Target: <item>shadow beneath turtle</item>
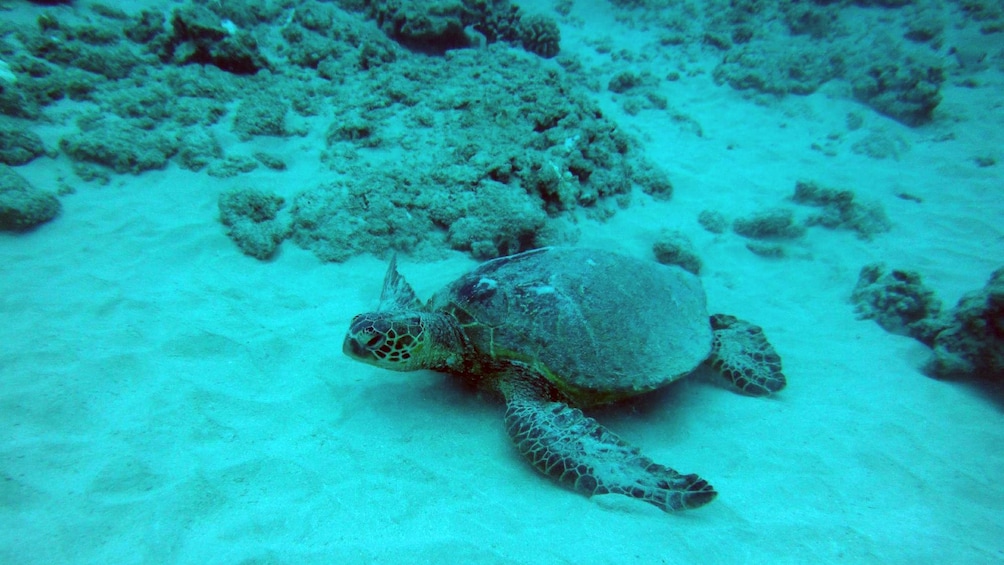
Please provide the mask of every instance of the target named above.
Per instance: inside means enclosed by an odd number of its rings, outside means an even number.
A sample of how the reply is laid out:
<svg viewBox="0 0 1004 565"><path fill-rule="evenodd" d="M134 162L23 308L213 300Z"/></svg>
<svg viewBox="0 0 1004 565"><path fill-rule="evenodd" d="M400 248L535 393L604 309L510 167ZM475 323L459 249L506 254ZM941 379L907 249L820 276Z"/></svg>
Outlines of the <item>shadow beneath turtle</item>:
<svg viewBox="0 0 1004 565"><path fill-rule="evenodd" d="M983 379L978 380L950 381L942 379L943 381L961 386L971 393L980 397L980 398L987 399L995 405L999 412L1004 413L1004 383L997 382Z"/></svg>
<svg viewBox="0 0 1004 565"><path fill-rule="evenodd" d="M688 374L688 377L647 393L603 405L588 407L583 411L616 431L623 431L630 434L632 429L637 427L642 428L657 424L662 429L683 429L687 413L695 408L691 405L700 399L699 391L705 385Z"/></svg>
<svg viewBox="0 0 1004 565"><path fill-rule="evenodd" d="M435 406L437 410L468 413L484 411L495 411L501 417L505 410L504 400L498 394L482 389L467 381L447 374L429 371L435 376L428 381L422 391L421 395L427 406Z"/></svg>
<svg viewBox="0 0 1004 565"><path fill-rule="evenodd" d="M701 393L711 388L713 394L741 394L715 371L703 365L691 374L665 386L640 395L601 405L580 407L586 414L612 427L652 424L657 421L672 426L678 423L682 425L686 412L698 409L696 405L701 403L706 395ZM466 413L495 412L501 416L505 411L505 400L496 393L482 389L468 381L444 374L429 372L437 376L428 380L419 395L426 406L435 406L435 410L453 413Z"/></svg>

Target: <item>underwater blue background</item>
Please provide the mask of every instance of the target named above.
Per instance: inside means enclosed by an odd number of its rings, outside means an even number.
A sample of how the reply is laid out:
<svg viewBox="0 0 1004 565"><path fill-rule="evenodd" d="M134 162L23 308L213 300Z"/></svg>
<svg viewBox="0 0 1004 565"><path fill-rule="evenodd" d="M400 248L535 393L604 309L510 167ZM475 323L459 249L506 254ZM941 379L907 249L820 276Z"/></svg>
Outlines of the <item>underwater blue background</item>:
<svg viewBox="0 0 1004 565"><path fill-rule="evenodd" d="M999 288L982 290L1004 260L1004 41L1004 9L990 0L862 0L857 2L573 0L506 3L386 1L145 2L0 2L0 314L0 563L916 563L991 563L1004 559L1002 416ZM543 245L597 247L655 261L698 264L710 307L761 324L783 359L789 387L767 400L740 397L701 373L638 400L589 411L658 462L706 477L721 494L705 508L671 515L624 497L581 497L539 476L510 445L502 427L503 407L434 372L392 373L351 361L340 347L351 316L375 308L390 255L423 299L485 259ZM977 362L958 366L942 330L968 292L984 325L961 337ZM863 267L875 264L892 278L853 297ZM655 314L639 324L673 323Z"/></svg>

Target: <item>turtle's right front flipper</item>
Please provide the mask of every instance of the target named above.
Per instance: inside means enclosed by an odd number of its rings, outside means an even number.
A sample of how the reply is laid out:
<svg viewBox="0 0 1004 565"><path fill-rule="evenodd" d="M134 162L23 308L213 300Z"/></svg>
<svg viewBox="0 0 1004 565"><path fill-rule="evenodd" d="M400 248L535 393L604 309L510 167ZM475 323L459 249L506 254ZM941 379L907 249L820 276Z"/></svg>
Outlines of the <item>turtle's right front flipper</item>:
<svg viewBox="0 0 1004 565"><path fill-rule="evenodd" d="M588 496L611 493L634 497L654 505L667 512L699 507L711 501L717 494L712 486L695 474L684 475L670 468L657 464L591 418L561 402L552 402L520 395L509 398L505 422L507 432L520 452L539 471Z"/></svg>

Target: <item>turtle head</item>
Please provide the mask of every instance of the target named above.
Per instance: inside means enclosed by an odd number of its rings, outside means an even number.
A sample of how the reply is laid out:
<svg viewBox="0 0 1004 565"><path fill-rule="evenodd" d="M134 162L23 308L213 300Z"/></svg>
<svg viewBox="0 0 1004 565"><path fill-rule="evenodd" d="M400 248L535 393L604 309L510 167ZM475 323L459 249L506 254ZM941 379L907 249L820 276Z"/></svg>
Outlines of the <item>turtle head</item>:
<svg viewBox="0 0 1004 565"><path fill-rule="evenodd" d="M418 312L396 311L382 311L359 314L353 318L343 344L343 352L353 359L383 368L398 371L408 371L433 367L437 360L436 349L429 331L429 314Z"/></svg>

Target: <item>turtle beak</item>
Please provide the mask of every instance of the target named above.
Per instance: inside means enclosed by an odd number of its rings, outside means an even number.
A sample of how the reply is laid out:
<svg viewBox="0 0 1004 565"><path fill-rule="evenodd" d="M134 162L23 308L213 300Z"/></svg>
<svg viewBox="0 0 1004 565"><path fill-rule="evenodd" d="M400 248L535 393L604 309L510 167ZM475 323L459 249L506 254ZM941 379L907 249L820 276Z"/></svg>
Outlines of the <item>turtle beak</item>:
<svg viewBox="0 0 1004 565"><path fill-rule="evenodd" d="M353 335L349 333L346 337L343 343L343 353L354 360L383 368L396 368L392 365L388 365L384 363L374 355L372 348L368 347Z"/></svg>
<svg viewBox="0 0 1004 565"><path fill-rule="evenodd" d="M365 362L372 363L374 360L370 351L358 338L369 334L365 331L370 325L366 318L361 315L357 315L352 320L344 340L342 349L344 354L354 359Z"/></svg>
<svg viewBox="0 0 1004 565"><path fill-rule="evenodd" d="M342 349L344 354L355 359L363 359L365 355L365 350L352 335L346 335Z"/></svg>

